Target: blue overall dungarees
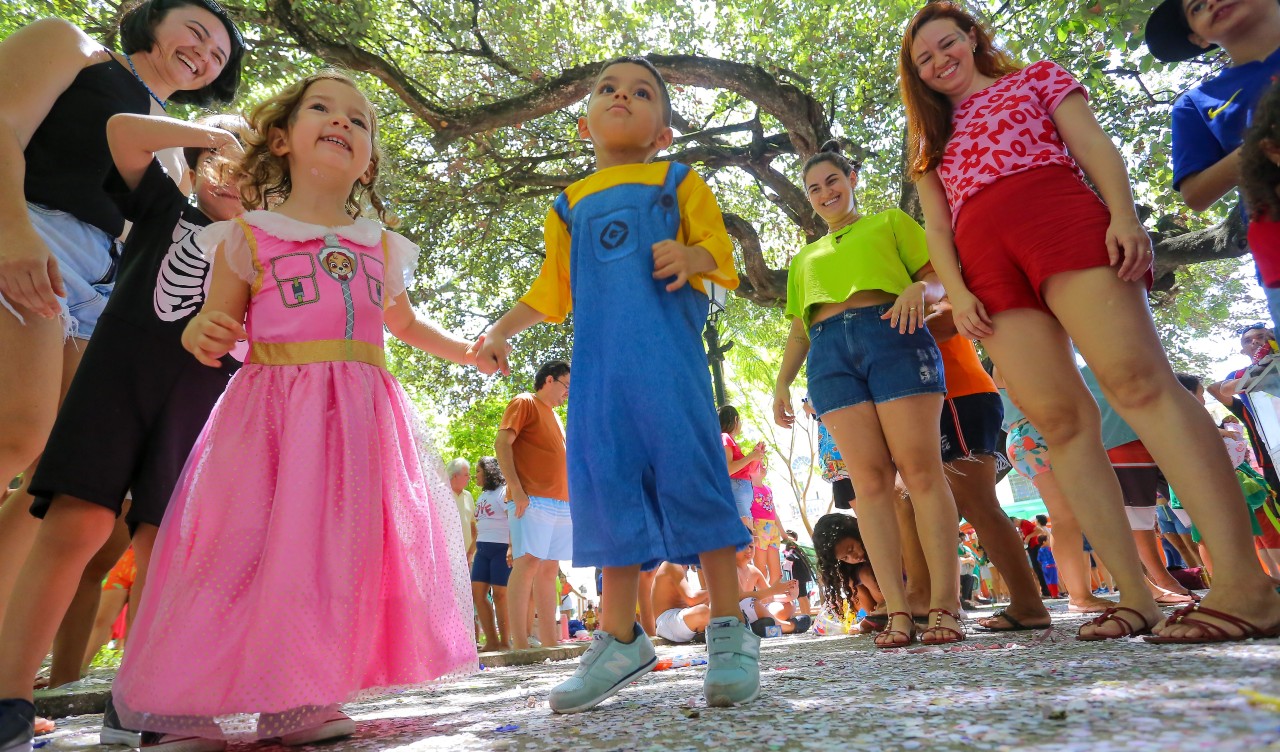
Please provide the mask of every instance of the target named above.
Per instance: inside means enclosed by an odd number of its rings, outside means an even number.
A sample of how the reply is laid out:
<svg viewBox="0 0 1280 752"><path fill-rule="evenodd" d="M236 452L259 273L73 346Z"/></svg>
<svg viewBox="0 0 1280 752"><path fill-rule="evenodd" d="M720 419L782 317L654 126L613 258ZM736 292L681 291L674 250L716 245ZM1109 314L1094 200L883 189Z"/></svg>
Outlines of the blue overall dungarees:
<svg viewBox="0 0 1280 752"><path fill-rule="evenodd" d="M573 383L568 406L567 451L575 566L656 566L663 561L697 565L699 553L730 546L744 547L751 537L739 519L732 497L701 335L708 313L708 297L687 284L673 293L664 289L671 279L653 280L653 243L677 237L681 219L676 192L689 167L672 163L663 185L622 184L582 197L571 210L563 193L554 206L571 235L570 277L574 316Z"/></svg>

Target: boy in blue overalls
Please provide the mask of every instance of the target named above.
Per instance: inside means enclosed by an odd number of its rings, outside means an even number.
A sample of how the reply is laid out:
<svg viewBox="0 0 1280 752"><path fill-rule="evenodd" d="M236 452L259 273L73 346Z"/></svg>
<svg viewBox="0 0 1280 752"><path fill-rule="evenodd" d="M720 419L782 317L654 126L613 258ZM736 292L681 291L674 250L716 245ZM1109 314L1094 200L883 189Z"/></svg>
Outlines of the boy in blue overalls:
<svg viewBox="0 0 1280 752"><path fill-rule="evenodd" d="M508 338L540 321L560 322L575 306L574 383L568 406L567 449L575 567L604 567L600 626L573 677L552 690L549 701L554 712L573 713L593 707L656 666L654 647L635 619L640 573L664 562L701 565L710 595L711 622L707 630L708 668L703 687L708 705L725 707L755 699L759 686L759 639L741 622L734 552L751 540L737 516L724 460L701 335L708 312L707 282L737 287L731 245L717 204L707 185L684 165L649 161L672 142L670 99L660 73L644 58L620 58L607 63L595 83L578 131L593 144L598 169L560 194L545 220L546 262L529 292L486 333L477 355L481 371L507 373Z"/></svg>

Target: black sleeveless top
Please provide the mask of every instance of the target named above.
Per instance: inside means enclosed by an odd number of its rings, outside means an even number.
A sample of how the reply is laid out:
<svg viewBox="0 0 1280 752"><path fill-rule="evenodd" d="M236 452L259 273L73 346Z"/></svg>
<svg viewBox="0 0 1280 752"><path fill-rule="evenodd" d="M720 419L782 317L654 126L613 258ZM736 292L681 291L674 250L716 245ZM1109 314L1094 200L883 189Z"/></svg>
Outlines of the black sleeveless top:
<svg viewBox="0 0 1280 752"><path fill-rule="evenodd" d="M87 224L100 228L114 239L124 231L124 218L104 188L105 178L113 167L105 130L108 118L118 113L149 114L151 100L146 88L123 64L113 59L83 68L72 83L58 98L45 118L33 134L25 151L26 168L24 190L26 200L66 212Z"/></svg>

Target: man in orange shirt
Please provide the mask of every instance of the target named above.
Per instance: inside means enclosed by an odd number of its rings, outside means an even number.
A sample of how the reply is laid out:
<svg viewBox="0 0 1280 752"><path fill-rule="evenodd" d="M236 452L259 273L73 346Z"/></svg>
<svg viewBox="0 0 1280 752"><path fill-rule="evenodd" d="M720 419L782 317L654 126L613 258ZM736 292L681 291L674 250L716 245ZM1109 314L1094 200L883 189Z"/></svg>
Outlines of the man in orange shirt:
<svg viewBox="0 0 1280 752"><path fill-rule="evenodd" d="M507 599L512 648L527 649L530 645L527 633L532 608L539 616L537 640L544 646L554 646L558 640L556 579L560 561L572 559L572 523L570 518L564 429L553 409L565 403L569 393L570 365L563 361L551 361L542 365L535 376L535 392L517 395L506 407L495 441L495 454L507 483L507 510L511 539L512 570L508 582Z"/></svg>

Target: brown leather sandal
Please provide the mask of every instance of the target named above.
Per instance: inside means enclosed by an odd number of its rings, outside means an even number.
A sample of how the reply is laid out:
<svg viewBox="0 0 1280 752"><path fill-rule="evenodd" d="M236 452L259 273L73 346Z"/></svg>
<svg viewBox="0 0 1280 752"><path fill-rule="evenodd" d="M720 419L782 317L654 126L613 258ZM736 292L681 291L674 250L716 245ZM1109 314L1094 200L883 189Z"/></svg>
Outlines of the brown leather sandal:
<svg viewBox="0 0 1280 752"><path fill-rule="evenodd" d="M1204 633L1199 637L1165 637L1157 635L1150 635L1145 638L1145 642L1165 644L1197 644L1233 642L1256 638L1267 639L1280 637L1280 625L1269 630L1265 630L1246 620L1223 612L1193 604L1173 612L1166 620L1166 624L1182 624L1197 627ZM1198 618L1199 615L1215 618L1239 629L1241 634L1231 635L1221 626Z"/></svg>
<svg viewBox="0 0 1280 752"><path fill-rule="evenodd" d="M1124 630L1119 634L1113 635L1094 634L1090 635L1084 635L1078 632L1076 639L1080 641L1099 641L1129 637L1133 637L1150 634L1153 625L1147 622L1144 616L1136 610L1121 606L1108 608L1097 617L1087 622L1084 626L1099 626L1112 621L1119 623ZM1141 624L1141 627L1136 627L1127 619L1118 613L1122 611L1133 614Z"/></svg>
<svg viewBox="0 0 1280 752"><path fill-rule="evenodd" d="M911 628L909 632L888 628L892 626L894 616L902 616L911 619L911 614L907 612L892 612L887 615L887 621L885 629L878 634L873 643L876 648L883 649L905 647L910 645L916 640L916 631L914 622L911 622ZM896 636L901 635L907 639L903 642L880 642L879 639L886 636Z"/></svg>
<svg viewBox="0 0 1280 752"><path fill-rule="evenodd" d="M922 636L920 640L923 645L938 645L956 643L966 640L966 635L962 630L942 625L941 620L943 615L949 616L959 624L960 617L947 609L936 608L928 610L932 624L925 631L926 633L940 631L948 633L941 638L930 639L926 636Z"/></svg>

